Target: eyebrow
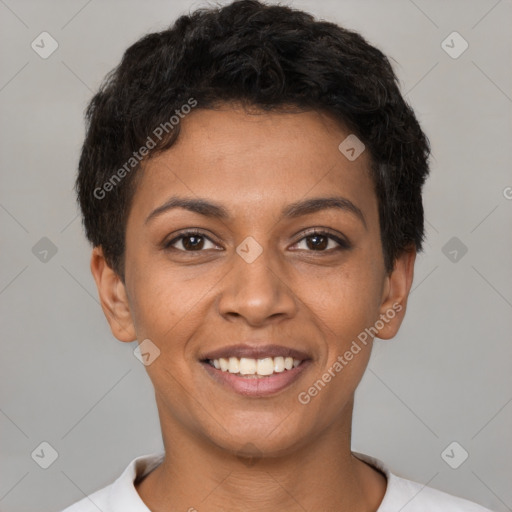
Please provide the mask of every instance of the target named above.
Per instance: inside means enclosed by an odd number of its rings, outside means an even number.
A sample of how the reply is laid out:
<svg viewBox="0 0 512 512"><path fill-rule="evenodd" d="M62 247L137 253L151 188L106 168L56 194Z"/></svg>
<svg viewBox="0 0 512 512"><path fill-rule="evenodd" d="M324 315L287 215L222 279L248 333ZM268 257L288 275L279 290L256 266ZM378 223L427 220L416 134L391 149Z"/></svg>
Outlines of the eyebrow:
<svg viewBox="0 0 512 512"><path fill-rule="evenodd" d="M293 203L284 208L282 215L284 217L291 218L295 218L300 216L318 212L327 209L339 209L346 212L351 213L357 217L363 224L366 230L367 228L367 224L362 210L353 203L353 202L346 198L338 196L333 196L335 197L314 198Z"/></svg>
<svg viewBox="0 0 512 512"><path fill-rule="evenodd" d="M286 218L295 218L328 209L338 209L355 215L363 224L367 230L367 224L363 212L353 202L346 198L339 196L329 197L314 198L295 202L288 205L281 211L281 217ZM230 216L227 210L221 205L202 198L188 198L173 196L164 203L151 212L145 220L145 224L163 213L176 208L182 208L195 213L208 217L216 218L222 220L228 220Z"/></svg>

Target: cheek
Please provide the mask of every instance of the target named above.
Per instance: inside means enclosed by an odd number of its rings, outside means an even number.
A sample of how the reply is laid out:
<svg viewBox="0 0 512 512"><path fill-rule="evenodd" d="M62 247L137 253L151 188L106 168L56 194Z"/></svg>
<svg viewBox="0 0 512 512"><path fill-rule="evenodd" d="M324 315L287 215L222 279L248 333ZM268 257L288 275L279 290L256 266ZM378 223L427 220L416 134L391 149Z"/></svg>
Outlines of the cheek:
<svg viewBox="0 0 512 512"><path fill-rule="evenodd" d="M184 284L170 274L165 275L152 270L144 274L140 273L133 283L133 314L138 337L150 338L159 345L166 343L166 339L175 335L174 330L187 316L197 301L197 287Z"/></svg>
<svg viewBox="0 0 512 512"><path fill-rule="evenodd" d="M377 302L375 298L378 294L375 282L368 278L362 279L351 279L344 273L337 278L323 282L323 291L311 290L311 296L317 296L317 301L312 300L314 317L324 346L314 377L299 397L302 403L315 403L309 412L313 417L317 414L325 418L342 411L357 387L367 367L371 353L372 337L365 329L372 325L378 313Z"/></svg>
<svg viewBox="0 0 512 512"><path fill-rule="evenodd" d="M212 306L212 298L215 294L222 276L219 272L214 271L191 277L182 270L176 270L164 265L160 267L155 263L149 264L141 267L147 269L143 272L137 272L135 277L132 281L132 297L134 297L132 312L138 340L149 339L158 346L164 359L169 359L169 364L176 367L185 362L187 342L194 333L200 329L208 315L208 311Z"/></svg>
<svg viewBox="0 0 512 512"><path fill-rule="evenodd" d="M381 290L379 276L365 263L354 258L354 262L343 268L339 268L316 279L308 279L306 283L298 284L297 289L303 290L302 300L314 317L316 317L327 333L343 342L347 337L356 336L361 331L373 323L378 316Z"/></svg>
<svg viewBox="0 0 512 512"><path fill-rule="evenodd" d="M308 305L323 340L324 348L315 378L325 382L328 389L323 395L322 404L331 401L339 410L357 386L364 373L370 357L372 344L372 335L367 330L379 317L380 293L380 275L376 266L374 271L366 259L362 256L354 259L343 268L338 269L321 279L311 280L309 287L303 287L308 297L304 302L309 301ZM322 388L321 383L318 388Z"/></svg>

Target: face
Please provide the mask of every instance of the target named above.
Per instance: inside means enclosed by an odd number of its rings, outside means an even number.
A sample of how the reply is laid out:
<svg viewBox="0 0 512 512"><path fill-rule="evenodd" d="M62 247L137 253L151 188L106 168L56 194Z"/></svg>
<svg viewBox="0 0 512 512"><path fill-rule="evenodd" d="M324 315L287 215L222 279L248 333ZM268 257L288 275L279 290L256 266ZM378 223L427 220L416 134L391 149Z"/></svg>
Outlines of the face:
<svg viewBox="0 0 512 512"><path fill-rule="evenodd" d="M337 147L350 133L334 120L318 112L296 113L251 113L229 107L222 110L195 110L182 121L180 136L174 147L149 161L143 169L126 226L125 284L105 265L100 249L94 249L91 267L99 289L103 307L116 337L123 341L150 340L147 371L153 383L165 438L165 431L183 432L224 449L239 451L250 442L261 453L282 454L312 440L327 429L338 429L350 418L353 395L369 360L373 333L384 339L394 336L402 320L412 277L414 250L401 256L391 274L386 274L379 229L378 205L369 173L369 156L364 152L352 162ZM292 369L283 369L287 356L296 361ZM255 369L271 375L251 375Z"/></svg>

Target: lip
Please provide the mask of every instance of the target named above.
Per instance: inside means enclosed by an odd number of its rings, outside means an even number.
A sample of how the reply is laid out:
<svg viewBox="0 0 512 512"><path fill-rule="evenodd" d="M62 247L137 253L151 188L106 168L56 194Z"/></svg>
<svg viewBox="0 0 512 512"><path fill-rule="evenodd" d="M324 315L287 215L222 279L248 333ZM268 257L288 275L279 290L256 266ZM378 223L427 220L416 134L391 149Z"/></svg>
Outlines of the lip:
<svg viewBox="0 0 512 512"><path fill-rule="evenodd" d="M291 357L303 361L311 359L311 356L304 352L294 348L277 345L276 344L260 345L239 344L237 345L227 346L214 350L203 355L199 358L201 362L208 360L233 357L242 358L260 359L267 357Z"/></svg>
<svg viewBox="0 0 512 512"><path fill-rule="evenodd" d="M250 376L246 377L231 373L218 370L206 361L201 361L200 363L206 371L216 382L241 395L249 397L265 397L276 394L288 387L297 380L304 371L308 368L311 363L311 359L304 359L300 365L290 370L286 370L280 373L275 373L269 376L259 377Z"/></svg>
<svg viewBox="0 0 512 512"><path fill-rule="evenodd" d="M218 383L239 394L250 397L260 397L273 395L283 390L296 381L312 361L312 357L304 351L294 348L273 344L262 345L260 341L258 345L254 345L246 343L222 347L211 351L199 357L200 363L209 375ZM211 360L230 357L260 359L267 357L290 357L301 361L300 365L289 370L267 376L258 377L252 376L242 376L217 369L207 362Z"/></svg>

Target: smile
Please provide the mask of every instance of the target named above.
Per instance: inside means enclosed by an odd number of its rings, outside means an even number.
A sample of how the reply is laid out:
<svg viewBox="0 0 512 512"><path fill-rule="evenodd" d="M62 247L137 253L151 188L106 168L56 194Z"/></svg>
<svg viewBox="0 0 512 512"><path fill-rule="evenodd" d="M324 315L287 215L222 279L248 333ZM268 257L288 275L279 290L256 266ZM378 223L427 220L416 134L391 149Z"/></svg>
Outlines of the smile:
<svg viewBox="0 0 512 512"><path fill-rule="evenodd" d="M243 358L232 357L207 360L208 363L218 370L241 376L258 377L270 376L275 374L285 372L297 367L301 364L301 360L288 357L276 356L278 357L268 357L257 359L241 357Z"/></svg>
<svg viewBox="0 0 512 512"><path fill-rule="evenodd" d="M266 344L254 341L236 345L225 346L199 355L199 361L211 379L223 388L248 397L261 397L273 395L289 387L300 377L313 361L312 355L295 347L288 347L275 344Z"/></svg>

